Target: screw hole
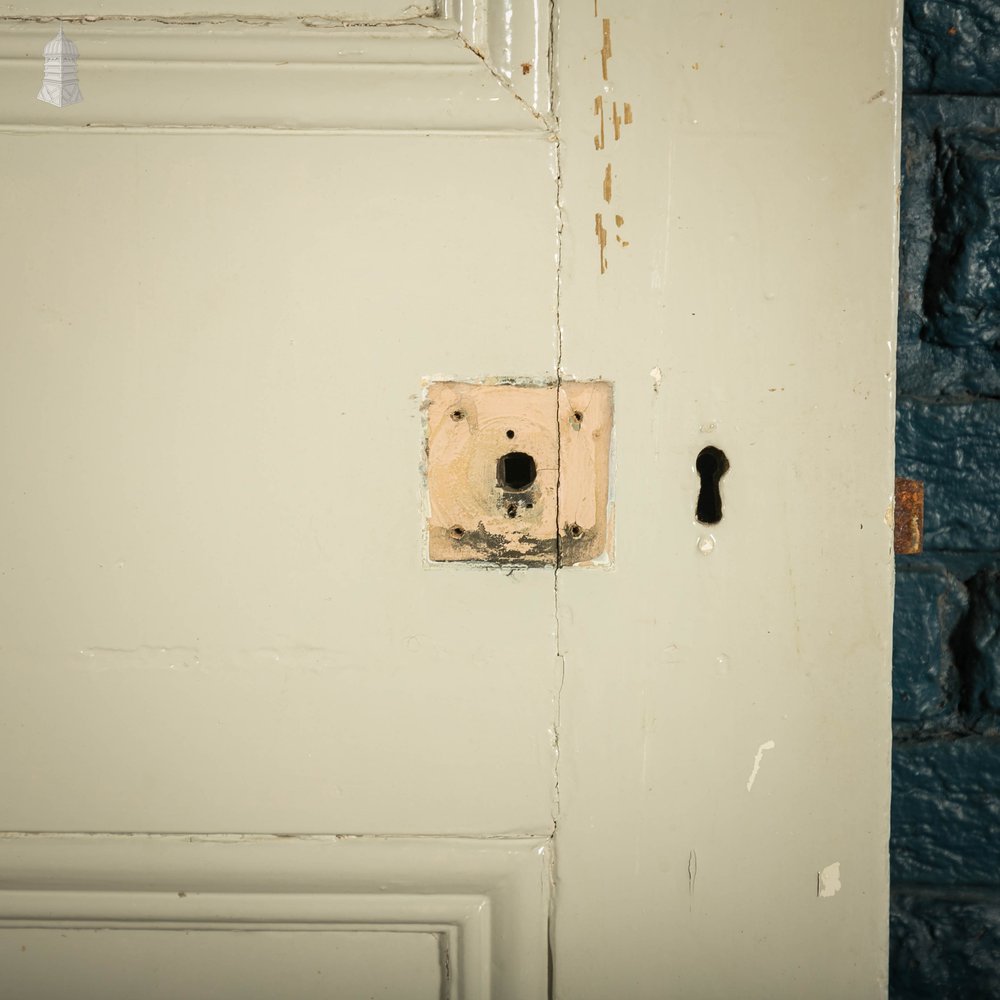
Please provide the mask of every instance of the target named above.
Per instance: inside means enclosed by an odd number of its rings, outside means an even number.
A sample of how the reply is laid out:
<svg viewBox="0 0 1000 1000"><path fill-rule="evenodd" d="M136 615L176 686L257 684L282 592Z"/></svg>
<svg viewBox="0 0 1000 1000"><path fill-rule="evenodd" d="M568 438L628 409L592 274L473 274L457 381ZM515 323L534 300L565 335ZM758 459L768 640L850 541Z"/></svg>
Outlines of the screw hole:
<svg viewBox="0 0 1000 1000"><path fill-rule="evenodd" d="M582 424L583 416L583 412L578 410L573 412L573 417L574 421L578 424Z"/></svg>
<svg viewBox="0 0 1000 1000"><path fill-rule="evenodd" d="M700 485L696 508L696 520L703 524L718 524L723 517L720 481L729 469L729 462L724 451L709 445L699 453L696 460L696 470L700 478Z"/></svg>
<svg viewBox="0 0 1000 1000"><path fill-rule="evenodd" d="M451 528L450 534L453 538L458 539L462 538L465 532L463 528L459 526L455 526Z"/></svg>
<svg viewBox="0 0 1000 1000"><path fill-rule="evenodd" d="M455 409L450 415L452 420L457 422L462 420L465 416L464 410L459 409Z"/></svg>
<svg viewBox="0 0 1000 1000"><path fill-rule="evenodd" d="M509 429L506 432L506 436L508 439L512 439L515 437L515 433L513 430Z"/></svg>
<svg viewBox="0 0 1000 1000"><path fill-rule="evenodd" d="M583 530L579 524L575 523L570 526L569 530L570 534L573 538L579 538L583 534Z"/></svg>
<svg viewBox="0 0 1000 1000"><path fill-rule="evenodd" d="M512 452L503 456L498 460L497 471L497 482L501 488L508 491L519 492L525 490L533 484L536 478L537 472L534 459L528 454L520 452Z"/></svg>

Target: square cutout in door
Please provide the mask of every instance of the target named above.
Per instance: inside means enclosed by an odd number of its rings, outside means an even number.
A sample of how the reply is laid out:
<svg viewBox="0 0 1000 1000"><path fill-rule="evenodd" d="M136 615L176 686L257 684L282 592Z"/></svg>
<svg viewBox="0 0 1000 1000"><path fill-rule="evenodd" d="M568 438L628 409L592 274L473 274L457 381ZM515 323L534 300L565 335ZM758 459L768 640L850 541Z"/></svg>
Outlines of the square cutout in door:
<svg viewBox="0 0 1000 1000"><path fill-rule="evenodd" d="M612 395L610 382L562 382L558 384L495 384L432 382L425 386L427 481L429 501L428 552L430 560L522 565L581 565L607 561L611 554L609 476L612 423Z"/></svg>

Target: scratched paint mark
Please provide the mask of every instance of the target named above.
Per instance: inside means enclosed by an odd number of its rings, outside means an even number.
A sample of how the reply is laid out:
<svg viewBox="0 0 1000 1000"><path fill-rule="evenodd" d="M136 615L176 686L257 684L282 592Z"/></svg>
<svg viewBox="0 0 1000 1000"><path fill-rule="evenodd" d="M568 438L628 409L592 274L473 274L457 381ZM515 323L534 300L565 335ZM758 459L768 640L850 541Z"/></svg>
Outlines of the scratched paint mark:
<svg viewBox="0 0 1000 1000"><path fill-rule="evenodd" d="M611 23L609 18L603 18L603 42L601 51L602 67L602 75L604 80L608 81L608 61L612 56L611 31Z"/></svg>
<svg viewBox="0 0 1000 1000"><path fill-rule="evenodd" d="M696 851L692 850L689 855L688 868L688 874L689 894L693 895L695 890L695 886L697 875L698 864Z"/></svg>
<svg viewBox="0 0 1000 1000"><path fill-rule="evenodd" d="M607 271L607 259L606 255L607 239L607 231L603 224L602 213L597 213L595 217L595 232L599 243L600 259L600 273L603 274Z"/></svg>
<svg viewBox="0 0 1000 1000"><path fill-rule="evenodd" d="M650 376L653 381L653 388L655 393L659 393L662 382L663 375L660 367L656 366L650 370Z"/></svg>
<svg viewBox="0 0 1000 1000"><path fill-rule="evenodd" d="M617 101L612 102L612 120L614 133L614 137L616 141L620 140L621 134L622 119L618 112Z"/></svg>
<svg viewBox="0 0 1000 1000"><path fill-rule="evenodd" d="M594 109L594 114L600 119L599 131L595 136L595 149L599 150L603 150L605 146L604 113L603 102L603 97L599 96L595 98Z"/></svg>
<svg viewBox="0 0 1000 1000"><path fill-rule="evenodd" d="M612 197L612 168L610 163L606 166L603 185L603 192L604 200L610 204Z"/></svg>
<svg viewBox="0 0 1000 1000"><path fill-rule="evenodd" d="M625 102L623 106L624 120L624 125L630 125L633 121L633 114L631 105L629 102Z"/></svg>
<svg viewBox="0 0 1000 1000"><path fill-rule="evenodd" d="M746 784L747 791L750 792L757 777L761 764L764 752L775 748L775 742L771 739L760 745L756 753L751 773Z"/></svg>
<svg viewBox="0 0 1000 1000"><path fill-rule="evenodd" d="M594 0L594 18L598 17L598 0Z"/></svg>
<svg viewBox="0 0 1000 1000"><path fill-rule="evenodd" d="M840 866L839 861L827 866L817 873L817 896L823 898L828 898L834 896L842 888Z"/></svg>

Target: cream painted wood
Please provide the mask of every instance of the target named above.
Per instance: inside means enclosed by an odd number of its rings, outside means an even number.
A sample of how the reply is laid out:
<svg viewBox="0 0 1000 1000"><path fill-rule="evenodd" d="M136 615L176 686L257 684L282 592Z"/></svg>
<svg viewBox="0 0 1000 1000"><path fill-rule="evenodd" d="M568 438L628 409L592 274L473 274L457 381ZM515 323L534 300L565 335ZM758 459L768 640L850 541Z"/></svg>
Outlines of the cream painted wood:
<svg viewBox="0 0 1000 1000"><path fill-rule="evenodd" d="M159 930L109 927L99 928L0 929L0 984L8 997L73 998L77 1000L133 1000L138 996L154 1000L267 1000L288 995L289 983L294 982L296 1000L327 1000L331 996L385 998L389 1000L440 1000L442 995L439 938L427 932L393 933L356 930L339 932L248 930L241 928Z"/></svg>
<svg viewBox="0 0 1000 1000"><path fill-rule="evenodd" d="M885 994L893 353L898 125L898 10L890 1L720 9L698 0L559 4L554 59L560 128L549 112L547 2L453 2L406 24L345 28L325 16L164 23L150 17L73 21L84 103L60 110L35 101L50 21L0 18L0 211L13 238L0 242L5 320L0 336L0 791L0 948L52 955L29 974L85 969L129 944L139 976L165 960L218 971L217 988L243 995L236 926L252 926L280 968L306 953L352 990L369 959L388 965L382 988L401 981L465 1000L544 997L551 876L555 997L874 997ZM559 375L614 383L614 563L604 568L505 570L427 562L424 538L422 380ZM725 519L711 530L695 524L696 454L707 443L726 449ZM315 988L307 960L295 996Z"/></svg>
<svg viewBox="0 0 1000 1000"><path fill-rule="evenodd" d="M2 383L5 545L0 591L7 676L0 706L0 781L19 790L0 804L4 829L86 831L486 834L544 834L552 825L553 706L556 694L551 573L457 573L425 566L423 543L421 377L434 372L519 371L542 377L554 365L554 148L548 140L382 136L63 135L7 136L3 158L19 182L0 193L8 224L23 237L0 248L0 271L8 278ZM519 656L494 636L498 614L515 623ZM495 280L500 260L517 271L518 295L506 296Z"/></svg>
<svg viewBox="0 0 1000 1000"><path fill-rule="evenodd" d="M0 16L0 131L160 129L247 131L323 131L518 132L550 129L549 5L530 0L444 0L435 16L395 23L344 23L335 17L280 17L190 16L186 6L165 2L156 4L162 16L110 16L70 21L70 35L78 47L83 103L56 110L37 101L40 54L59 22L40 16Z"/></svg>
<svg viewBox="0 0 1000 1000"><path fill-rule="evenodd" d="M542 995L546 977L547 839L451 840L447 839L208 836L100 836L0 835L0 956L0 991L4 996L56 997L64 983L80 983L73 996L135 996L136 983L146 981L143 996L185 997L310 996L377 996L455 1000L509 1000Z"/></svg>
<svg viewBox="0 0 1000 1000"><path fill-rule="evenodd" d="M616 383L616 562L613 572L559 572L559 642L565 673L561 699L555 931L555 996L562 999L884 997L886 982L894 348L898 170L899 10L894 2L710 4L697 0L660 4L597 0L560 6L556 89L561 130L563 371ZM696 455L709 443L725 450L732 467L723 481L724 519L714 528L695 523ZM818 873L839 862L840 890L820 895ZM602 265L599 214L607 235Z"/></svg>
<svg viewBox="0 0 1000 1000"><path fill-rule="evenodd" d="M101 17L197 18L203 20L220 16L273 19L278 17L308 15L342 21L380 22L431 17L438 15L439 4L433 0L305 0L297 3L292 0L6 0L2 8L5 15L11 16L96 18Z"/></svg>

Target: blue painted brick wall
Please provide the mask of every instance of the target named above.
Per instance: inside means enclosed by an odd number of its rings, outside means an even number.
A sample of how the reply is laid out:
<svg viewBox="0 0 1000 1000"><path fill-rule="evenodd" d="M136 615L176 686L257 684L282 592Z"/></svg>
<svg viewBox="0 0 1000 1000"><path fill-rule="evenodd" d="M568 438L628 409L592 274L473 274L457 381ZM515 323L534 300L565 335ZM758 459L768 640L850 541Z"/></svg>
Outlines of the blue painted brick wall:
<svg viewBox="0 0 1000 1000"><path fill-rule="evenodd" d="M926 482L926 551L920 556L898 557L893 671L894 711L890 996L895 999L1000 998L1000 0L908 0L904 15L903 195L902 199L898 368L897 472Z"/></svg>

